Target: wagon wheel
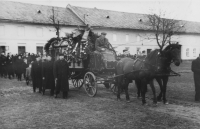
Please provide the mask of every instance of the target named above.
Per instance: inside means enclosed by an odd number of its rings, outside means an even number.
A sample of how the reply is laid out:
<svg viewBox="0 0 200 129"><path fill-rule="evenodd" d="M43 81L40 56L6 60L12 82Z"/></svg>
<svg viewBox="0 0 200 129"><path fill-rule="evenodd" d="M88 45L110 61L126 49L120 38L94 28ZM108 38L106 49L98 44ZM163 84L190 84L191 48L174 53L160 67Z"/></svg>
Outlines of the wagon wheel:
<svg viewBox="0 0 200 129"><path fill-rule="evenodd" d="M86 92L90 97L94 97L96 95L97 91L97 84L95 75L91 72L87 72L84 77L84 88Z"/></svg>
<svg viewBox="0 0 200 129"><path fill-rule="evenodd" d="M73 86L76 88L81 88L83 85L83 79L72 79Z"/></svg>

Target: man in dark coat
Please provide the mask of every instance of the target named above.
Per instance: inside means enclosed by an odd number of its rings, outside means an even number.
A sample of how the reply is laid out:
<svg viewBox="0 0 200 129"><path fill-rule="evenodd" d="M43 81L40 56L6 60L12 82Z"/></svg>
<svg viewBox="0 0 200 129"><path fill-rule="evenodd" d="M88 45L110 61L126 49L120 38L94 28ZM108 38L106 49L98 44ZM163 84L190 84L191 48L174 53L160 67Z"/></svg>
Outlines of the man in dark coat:
<svg viewBox="0 0 200 129"><path fill-rule="evenodd" d="M107 38L106 37L105 38L106 34L105 32L102 32L100 37L98 38L97 39L95 43L95 49L100 52L103 51L104 51L105 47L107 49L109 49L109 42Z"/></svg>
<svg viewBox="0 0 200 129"><path fill-rule="evenodd" d="M193 73L194 77L195 89L196 94L195 92L195 101L200 101L200 53L198 58L197 56L197 59L193 60L192 63L192 68L191 68L194 74Z"/></svg>
<svg viewBox="0 0 200 129"><path fill-rule="evenodd" d="M13 66L13 61L12 57L8 57L7 67L8 77L10 80L12 75L13 78L14 73L13 75L14 71Z"/></svg>
<svg viewBox="0 0 200 129"><path fill-rule="evenodd" d="M50 95L53 96L54 94L55 84L53 72L53 66L54 64L52 60L50 59L52 59L51 56L47 56L46 60L47 61L43 63L43 75L42 73L43 77L43 83L44 81L43 86L43 95L45 94L45 90L47 89L51 89L51 91Z"/></svg>
<svg viewBox="0 0 200 129"><path fill-rule="evenodd" d="M36 92L36 88L39 88L39 93L43 92L42 91L42 64L40 60L41 59L39 56L35 59L37 60L33 62L31 70L31 73L33 85L33 92Z"/></svg>
<svg viewBox="0 0 200 129"><path fill-rule="evenodd" d="M16 61L15 65L16 63L16 74L19 82L20 80L21 82L21 78L23 73L23 65L24 63L21 56L19 55L17 60Z"/></svg>
<svg viewBox="0 0 200 129"><path fill-rule="evenodd" d="M62 54L59 55L59 60L55 61L53 70L54 74L55 81L56 85L56 94L55 98L57 98L57 96L61 90L63 93L63 98L67 98L69 89L69 84L68 80L69 76L69 69L68 62L64 59L64 55Z"/></svg>
<svg viewBox="0 0 200 129"><path fill-rule="evenodd" d="M1 77L5 77L6 73L6 57L4 53L1 53L1 59L0 64L1 62L0 66L1 68L0 67L1 71Z"/></svg>

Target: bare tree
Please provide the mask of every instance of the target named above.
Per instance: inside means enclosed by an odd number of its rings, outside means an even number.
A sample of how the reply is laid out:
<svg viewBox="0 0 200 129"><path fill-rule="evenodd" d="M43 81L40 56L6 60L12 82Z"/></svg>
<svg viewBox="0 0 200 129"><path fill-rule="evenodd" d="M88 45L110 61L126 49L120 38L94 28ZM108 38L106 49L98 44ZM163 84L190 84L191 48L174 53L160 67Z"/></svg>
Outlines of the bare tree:
<svg viewBox="0 0 200 129"><path fill-rule="evenodd" d="M162 52L164 46L171 43L171 37L174 35L176 35L183 31L184 26L183 21L171 19L161 17L166 15L164 13L163 15L161 11L159 15L154 14L152 15L147 15L147 21L144 23L149 27L148 29L153 32L154 38L155 39L156 39L157 44ZM149 40L149 37L148 38Z"/></svg>
<svg viewBox="0 0 200 129"><path fill-rule="evenodd" d="M60 34L60 28L61 30L60 25L60 21L58 11L54 9L56 8L52 7L51 12L51 14L49 18L51 22L52 23L54 28L56 32L57 37L59 40Z"/></svg>

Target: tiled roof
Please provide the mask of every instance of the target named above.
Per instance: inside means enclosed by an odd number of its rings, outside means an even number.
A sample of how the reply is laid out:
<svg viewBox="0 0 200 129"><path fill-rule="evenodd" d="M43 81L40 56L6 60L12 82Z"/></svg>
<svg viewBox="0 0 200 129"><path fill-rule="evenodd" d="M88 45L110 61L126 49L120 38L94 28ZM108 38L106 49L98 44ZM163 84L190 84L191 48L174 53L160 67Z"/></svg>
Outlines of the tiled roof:
<svg viewBox="0 0 200 129"><path fill-rule="evenodd" d="M61 24L72 25L76 25L83 26L86 24L84 23L89 24L94 27L96 26L99 27L128 29L145 30L149 30L149 27L147 25L143 24L148 20L147 15L143 14L130 13L106 10L94 8L86 8L68 5L68 7L66 8L58 7L54 7L57 11L59 15L60 22ZM49 19L50 15L52 15L52 7L50 6L38 5L16 2L2 1L0 1L0 20L2 19L6 19L8 20L21 22L51 24L51 22ZM180 25L184 25L184 32L191 33L200 33L200 23L198 22L180 21ZM41 12L39 15L37 12L39 9ZM140 22L139 19L143 19Z"/></svg>
<svg viewBox="0 0 200 129"><path fill-rule="evenodd" d="M37 5L24 3L7 1L0 1L0 19L4 19L9 20L21 22L38 23L44 23L48 24L52 22L49 19L50 15L52 15L52 7L50 6ZM55 9L59 14L59 18L60 22L65 24L68 25L84 25L84 24L71 10L67 8L55 7ZM39 15L37 12L39 9L41 12Z"/></svg>
<svg viewBox="0 0 200 129"><path fill-rule="evenodd" d="M74 6L70 6L69 4L68 8L70 8L77 13L80 18L88 24L89 24L92 26L108 27L113 28L135 29L142 30L149 30L149 28L147 25L143 24L148 21L147 15L145 14L141 14L122 12L114 11L98 9L96 8L86 8ZM196 22L182 21L180 21L180 25L184 25L182 32L183 31L189 33L200 33L200 23ZM139 21L139 19L142 19L142 21ZM84 14L85 16L85 20L84 19ZM109 16L109 18L106 17ZM89 16L86 16L87 15Z"/></svg>
<svg viewBox="0 0 200 129"><path fill-rule="evenodd" d="M80 17L84 22L84 16L85 14L85 19L86 23L88 23L92 26L98 26L105 27L118 28L135 29L143 29L147 28L140 22L139 23L139 19L147 20L147 19L144 14L127 13L123 12L119 12L115 11L105 10L94 8L86 8L73 6L69 6L67 7L71 7ZM109 18L106 17L109 16ZM87 15L89 16L86 16Z"/></svg>

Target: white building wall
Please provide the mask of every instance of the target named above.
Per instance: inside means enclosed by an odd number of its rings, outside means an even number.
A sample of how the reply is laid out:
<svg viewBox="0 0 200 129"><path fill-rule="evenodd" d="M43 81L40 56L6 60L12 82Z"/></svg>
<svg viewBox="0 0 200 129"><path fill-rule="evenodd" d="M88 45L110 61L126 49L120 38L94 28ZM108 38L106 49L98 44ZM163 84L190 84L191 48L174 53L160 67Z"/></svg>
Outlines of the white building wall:
<svg viewBox="0 0 200 129"><path fill-rule="evenodd" d="M56 37L56 33L53 27L44 25L23 24L14 23L0 23L0 46L8 46L9 49L5 52L7 53L16 54L18 53L18 46L25 46L26 48L26 52L32 53L36 53L36 47L39 46L44 46L50 38L55 37ZM76 28L72 27L61 27L60 35L61 37L65 36L66 31L67 32L70 33ZM3 29L2 31L2 27L3 25Z"/></svg>
<svg viewBox="0 0 200 129"><path fill-rule="evenodd" d="M128 48L131 55L132 54L136 54L137 52L137 48L140 48L141 53L143 50L147 52L147 49L154 49L158 48L158 47L155 40L148 40L147 37L146 32L142 31L134 30L116 29L95 29L94 31L98 33L99 35L102 32L106 32L107 34L106 36L117 52L118 53L123 53L123 50ZM114 39L113 35L116 35L116 42ZM128 41L127 39L128 36Z"/></svg>
<svg viewBox="0 0 200 129"><path fill-rule="evenodd" d="M53 37L56 37L56 33L53 27L48 26L44 25L24 24L12 23L0 23L0 46L8 46L9 48L7 52L8 53L9 52L13 54L17 54L18 52L18 46L25 46L26 48L26 52L32 53L36 53L36 47L39 46L44 46L49 39ZM151 33L149 32L135 30L121 29L95 28L94 27L94 32L101 34L101 32L106 32L107 34L106 36L115 49L116 49L117 53L123 53L123 50L128 48L130 53L131 54L135 54L137 53L137 49L140 48L140 52L144 50L147 54L147 49L151 49L153 50L157 48L158 48L155 39L148 39L147 36ZM199 54L200 52L200 33L199 35L191 34L183 34L178 36L174 36L171 41L177 41L182 45L181 52L181 56L183 60L195 59ZM67 33L71 33L76 27L61 27L60 33L60 37L64 37L66 32ZM189 54L185 51L189 49ZM195 51L194 53L194 49L196 49Z"/></svg>
<svg viewBox="0 0 200 129"><path fill-rule="evenodd" d="M107 37L112 45L117 48L116 49L117 53L123 53L123 50L129 47L130 54L136 54L137 52L137 48L140 48L141 53L143 51L145 51L147 54L147 49L151 49L153 50L159 48L157 45L156 40L154 39L148 39L149 35L151 35L152 37L153 33L152 32L148 32L135 30L115 29L95 29L94 31L100 34L102 32L106 32L107 34L106 38ZM183 34L179 35L173 36L171 40L179 42L182 46L181 49L181 58L184 60L188 60L197 58L200 52L200 34ZM116 41L113 40L113 34L117 35L116 36ZM186 49L189 49L189 54L186 55ZM128 35L128 42L126 39L127 36L125 35ZM194 51L195 48L195 53Z"/></svg>

